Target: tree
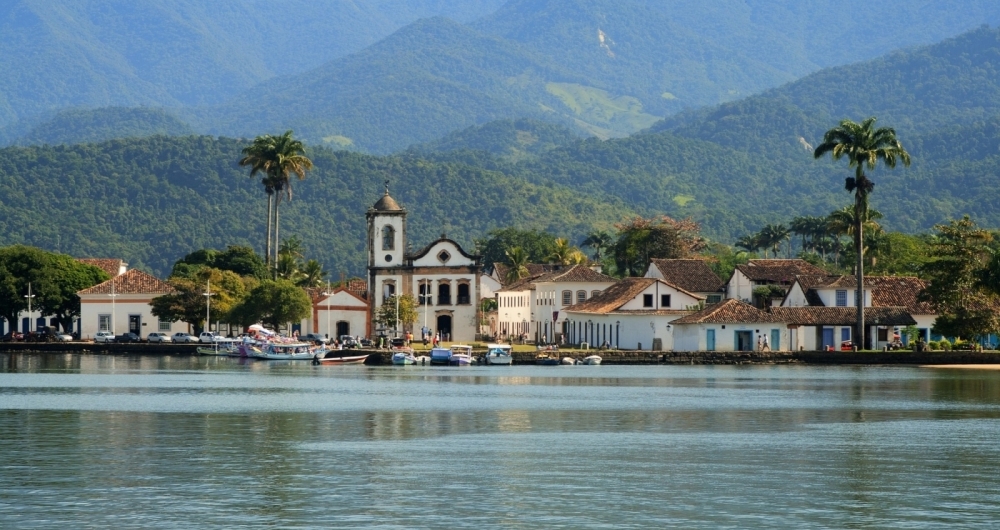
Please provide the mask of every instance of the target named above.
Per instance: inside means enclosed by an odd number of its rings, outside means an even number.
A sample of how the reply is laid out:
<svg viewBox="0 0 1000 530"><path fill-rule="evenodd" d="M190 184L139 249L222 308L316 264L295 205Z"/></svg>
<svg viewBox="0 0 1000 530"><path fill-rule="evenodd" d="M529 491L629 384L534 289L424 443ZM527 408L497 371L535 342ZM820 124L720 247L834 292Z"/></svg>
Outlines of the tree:
<svg viewBox="0 0 1000 530"><path fill-rule="evenodd" d="M536 230L525 230L512 227L490 230L486 239L475 239L476 254L482 255L484 268L492 267L496 263L507 263L507 251L515 247L519 247L526 253L525 263L544 263L552 254L555 247L555 237L550 234Z"/></svg>
<svg viewBox="0 0 1000 530"><path fill-rule="evenodd" d="M930 282L920 297L932 303L939 315L934 324L934 331L947 336L958 337L979 338L1000 328L1000 314L997 310L1000 306L1000 298L992 267L994 255L989 246L993 239L990 233L979 227L966 215L960 220L935 226L937 233L930 245L932 260L924 266L925 278Z"/></svg>
<svg viewBox="0 0 1000 530"><path fill-rule="evenodd" d="M641 276L645 273L652 258L669 259L687 258L706 247L706 241L699 236L700 226L690 219L675 220L667 216L648 219L637 217L616 225L618 232L618 238L612 249L618 273L628 276Z"/></svg>
<svg viewBox="0 0 1000 530"><path fill-rule="evenodd" d="M174 288L175 292L154 298L151 302L151 311L153 315L162 320L187 322L197 330L204 330L209 323L205 322L209 301L205 295L206 289L210 289L211 316L213 321L233 323L229 316L231 309L243 301L250 289L257 285L258 280L251 276L242 277L232 271L203 267L191 276L173 276L166 281Z"/></svg>
<svg viewBox="0 0 1000 530"><path fill-rule="evenodd" d="M322 286L325 282L328 275L328 271L324 270L322 265L316 259L309 259L303 266L299 273L298 283L301 287L314 288Z"/></svg>
<svg viewBox="0 0 1000 530"><path fill-rule="evenodd" d="M570 245L568 240L564 238L559 238L555 240L555 247L548 259L549 262L560 265L568 265L585 263L586 259L578 249Z"/></svg>
<svg viewBox="0 0 1000 530"><path fill-rule="evenodd" d="M504 279L505 283L513 283L527 276L529 272L527 268L528 256L526 252L520 247L513 247L506 252L507 264L509 268Z"/></svg>
<svg viewBox="0 0 1000 530"><path fill-rule="evenodd" d="M402 295L394 295L387 298L379 308L375 315L374 322L384 328L401 331L416 321L417 315L417 305L413 296L409 294ZM396 326L398 321L399 327Z"/></svg>
<svg viewBox="0 0 1000 530"><path fill-rule="evenodd" d="M312 310L312 302L304 290L288 280L280 279L276 280L265 280L251 290L247 296L231 310L232 320L242 325L249 323L261 322L275 329L279 329L281 324L299 321L309 316Z"/></svg>
<svg viewBox="0 0 1000 530"><path fill-rule="evenodd" d="M605 251L606 251L610 248L614 241L613 237L607 231L601 230L594 230L596 231L591 231L581 244L581 246L593 248L594 252L594 261L600 262Z"/></svg>
<svg viewBox="0 0 1000 530"><path fill-rule="evenodd" d="M760 239L763 244L772 248L775 258L777 258L780 250L781 243L790 239L790 231L782 224L768 224L760 231ZM790 253L790 245L789 247L789 255Z"/></svg>
<svg viewBox="0 0 1000 530"><path fill-rule="evenodd" d="M292 175L296 175L299 180L304 180L307 172L313 168L313 163L305 154L304 143L291 137L293 132L289 130L278 136L265 135L256 137L252 144L242 150L243 158L238 162L242 166L251 166L251 178L258 173L264 173L265 177L262 182L268 195L268 238L266 253L270 258L271 244L271 212L273 195L273 229L275 248L279 239L279 207L283 195L290 201L292 197Z"/></svg>
<svg viewBox="0 0 1000 530"><path fill-rule="evenodd" d="M857 293L864 293L863 231L862 220L868 208L868 197L875 185L864 172L865 167L873 171L880 160L888 168L895 168L898 159L906 166L910 166L910 156L896 137L894 129L886 127L875 129L876 117L870 117L859 123L846 119L841 121L839 125L827 131L824 136L823 141L814 151L814 157L818 159L829 153L835 161L847 156L849 167L855 167L855 176L845 179L846 191L855 193L855 239L857 287ZM858 297L856 332L859 344L866 345L863 298Z"/></svg>

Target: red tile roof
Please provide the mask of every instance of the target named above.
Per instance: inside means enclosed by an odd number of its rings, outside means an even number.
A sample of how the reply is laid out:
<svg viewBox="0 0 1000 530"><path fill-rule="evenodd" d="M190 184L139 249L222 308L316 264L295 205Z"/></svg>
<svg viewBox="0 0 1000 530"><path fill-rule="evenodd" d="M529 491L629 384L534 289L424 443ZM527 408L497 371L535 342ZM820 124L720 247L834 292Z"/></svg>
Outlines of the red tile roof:
<svg viewBox="0 0 1000 530"><path fill-rule="evenodd" d="M764 323L779 322L773 315L744 302L734 299L727 299L719 303L714 304L694 313L673 321L672 324L690 324L713 323L737 324L742 323Z"/></svg>
<svg viewBox="0 0 1000 530"><path fill-rule="evenodd" d="M115 294L166 294L174 292L173 287L161 280L149 274L139 270L133 269L95 286L79 291L77 295L106 294L112 294L112 288Z"/></svg>
<svg viewBox="0 0 1000 530"><path fill-rule="evenodd" d="M650 260L666 281L689 292L718 292L722 290L725 284L712 270L704 260L700 259L654 259Z"/></svg>
<svg viewBox="0 0 1000 530"><path fill-rule="evenodd" d="M542 283L581 282L602 283L616 282L615 278L597 272L584 265L572 265L563 267L557 270L550 270L527 276L518 281L503 287L500 291L521 291L535 289L535 284Z"/></svg>
<svg viewBox="0 0 1000 530"><path fill-rule="evenodd" d="M777 321L792 325L813 326L849 326L856 323L857 312L855 307L819 307L807 306L805 307L770 307L769 311ZM875 325L876 320L883 326L905 326L917 324L905 307L869 307L864 310L866 325Z"/></svg>
<svg viewBox="0 0 1000 530"><path fill-rule="evenodd" d="M658 281L653 278L641 278L631 277L620 280L589 299L569 307L564 310L591 313L607 313L615 310L632 300L648 287Z"/></svg>
<svg viewBox="0 0 1000 530"><path fill-rule="evenodd" d="M936 314L933 308L928 302L918 301L919 293L928 286L925 281L915 277L901 277L873 276L865 278L866 287L871 287L872 305L876 307L905 307L911 314L922 315Z"/></svg>
<svg viewBox="0 0 1000 530"><path fill-rule="evenodd" d="M85 264L95 266L103 270L111 276L112 278L119 275L121 268L128 265L121 259L105 258L76 258L77 261Z"/></svg>
<svg viewBox="0 0 1000 530"><path fill-rule="evenodd" d="M753 259L744 264L735 267L752 281L765 282L780 282L791 283L799 275L827 275L826 271L801 259Z"/></svg>

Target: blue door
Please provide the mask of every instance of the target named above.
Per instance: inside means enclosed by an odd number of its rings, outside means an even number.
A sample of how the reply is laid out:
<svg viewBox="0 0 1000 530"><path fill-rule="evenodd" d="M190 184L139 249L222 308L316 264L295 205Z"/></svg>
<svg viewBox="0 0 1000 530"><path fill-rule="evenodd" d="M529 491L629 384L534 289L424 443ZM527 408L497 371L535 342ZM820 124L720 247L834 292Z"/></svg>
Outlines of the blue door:
<svg viewBox="0 0 1000 530"><path fill-rule="evenodd" d="M780 329L772 329L770 336L771 337L770 342L770 347L772 351L780 351Z"/></svg>
<svg viewBox="0 0 1000 530"><path fill-rule="evenodd" d="M22 318L22 333L28 333L30 330L30 318L26 317Z"/></svg>
<svg viewBox="0 0 1000 530"><path fill-rule="evenodd" d="M715 351L715 329L710 329L706 331L706 351Z"/></svg>
<svg viewBox="0 0 1000 530"><path fill-rule="evenodd" d="M823 341L822 345L824 350L834 346L834 328L823 328Z"/></svg>

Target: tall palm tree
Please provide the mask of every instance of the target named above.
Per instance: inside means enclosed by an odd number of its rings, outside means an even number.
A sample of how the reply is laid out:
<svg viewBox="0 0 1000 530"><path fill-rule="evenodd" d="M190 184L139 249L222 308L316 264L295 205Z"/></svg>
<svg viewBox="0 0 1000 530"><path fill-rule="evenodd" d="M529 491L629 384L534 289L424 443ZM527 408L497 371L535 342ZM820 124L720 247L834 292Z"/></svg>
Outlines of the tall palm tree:
<svg viewBox="0 0 1000 530"><path fill-rule="evenodd" d="M786 240L790 240L790 231L782 224L767 224L761 231L761 240L771 247L774 253L774 258L778 257L781 243Z"/></svg>
<svg viewBox="0 0 1000 530"><path fill-rule="evenodd" d="M750 252L755 252L762 247L759 234L753 234L744 236L738 239L735 243L736 246L744 249Z"/></svg>
<svg viewBox="0 0 1000 530"><path fill-rule="evenodd" d="M314 288L322 286L325 282L328 275L328 271L324 270L321 264L316 259L310 259L302 266L298 280L298 285L305 287L310 287Z"/></svg>
<svg viewBox="0 0 1000 530"><path fill-rule="evenodd" d="M512 247L505 252L508 260L509 269L504 280L508 283L513 283L527 276L529 272L527 268L528 258L527 252L522 247Z"/></svg>
<svg viewBox="0 0 1000 530"><path fill-rule="evenodd" d="M552 263L562 265L570 265L577 259L575 255L579 253L579 250L569 244L568 238L556 238L553 250L548 259Z"/></svg>
<svg viewBox="0 0 1000 530"><path fill-rule="evenodd" d="M807 235L810 235L812 227L811 228L810 216L799 216L792 219L789 226L792 232L801 237L801 247L803 252L807 250L806 239Z"/></svg>
<svg viewBox="0 0 1000 530"><path fill-rule="evenodd" d="M262 182L268 195L268 230L266 248L267 261L276 264L278 259L279 223L279 207L283 194L290 201L292 194L291 175L297 175L300 181L304 179L307 171L313 168L313 163L305 154L304 143L293 138L290 130L279 136L263 135L256 137L252 144L242 150L243 158L238 162L242 166L251 166L251 177L262 172L265 176ZM270 260L272 247L274 251L274 260ZM272 237L272 215L273 217L273 240Z"/></svg>
<svg viewBox="0 0 1000 530"><path fill-rule="evenodd" d="M854 236L856 256L857 302L856 344L865 347L864 306L863 217L868 208L868 197L875 185L864 173L865 167L871 170L875 169L879 161L889 168L895 168L897 161L902 161L905 167L910 165L910 156L896 136L895 129L887 127L875 128L876 117L870 117L859 123L845 119L837 126L827 131L824 135L823 142L814 150L814 157L818 159L829 153L835 161L847 156L849 167L855 167L855 176L845 179L845 190L855 193L855 229Z"/></svg>

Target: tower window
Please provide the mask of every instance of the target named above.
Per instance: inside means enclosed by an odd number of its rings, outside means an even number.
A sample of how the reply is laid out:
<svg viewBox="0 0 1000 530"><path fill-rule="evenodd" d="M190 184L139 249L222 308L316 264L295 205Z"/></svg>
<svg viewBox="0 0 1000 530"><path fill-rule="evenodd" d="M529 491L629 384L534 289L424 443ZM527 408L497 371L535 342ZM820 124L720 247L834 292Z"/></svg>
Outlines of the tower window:
<svg viewBox="0 0 1000 530"><path fill-rule="evenodd" d="M391 226L385 226L382 231L382 250L394 250L395 244L395 229Z"/></svg>

